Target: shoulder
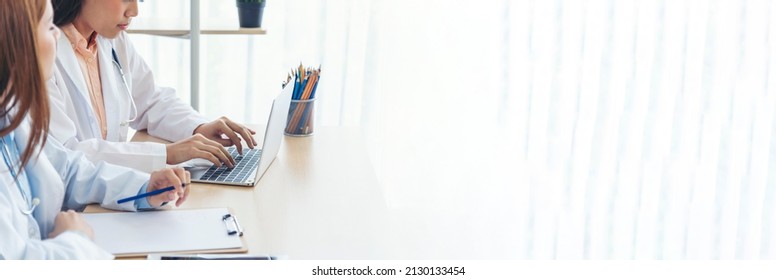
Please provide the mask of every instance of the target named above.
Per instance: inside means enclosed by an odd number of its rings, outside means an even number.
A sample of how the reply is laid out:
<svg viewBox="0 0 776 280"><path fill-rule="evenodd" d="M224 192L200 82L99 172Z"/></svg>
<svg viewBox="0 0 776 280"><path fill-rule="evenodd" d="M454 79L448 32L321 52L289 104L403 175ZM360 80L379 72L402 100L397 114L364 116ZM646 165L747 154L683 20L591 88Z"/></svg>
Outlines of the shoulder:
<svg viewBox="0 0 776 280"><path fill-rule="evenodd" d="M46 80L46 89L50 96L55 97L61 99L64 95L64 94L67 89L64 83L64 78L62 75L60 67L54 67L53 70L52 77Z"/></svg>

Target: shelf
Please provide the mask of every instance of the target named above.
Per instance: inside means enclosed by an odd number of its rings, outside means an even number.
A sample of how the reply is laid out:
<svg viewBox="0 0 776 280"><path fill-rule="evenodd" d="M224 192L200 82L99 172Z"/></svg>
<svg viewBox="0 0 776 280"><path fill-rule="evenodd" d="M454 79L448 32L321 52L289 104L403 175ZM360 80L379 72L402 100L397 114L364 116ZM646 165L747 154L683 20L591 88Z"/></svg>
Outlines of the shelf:
<svg viewBox="0 0 776 280"><path fill-rule="evenodd" d="M200 0L190 0L190 15L191 23L184 19L176 18L160 18L146 17L134 18L129 27L128 33L163 36L188 39L190 43L191 69L191 84L190 89L191 105L195 110L199 110L200 49L200 36L210 34L215 35L220 34L224 35L228 34L239 35L262 35L266 34L266 30L261 28L240 28L236 18L230 19L207 19L203 20L200 15Z"/></svg>
<svg viewBox="0 0 776 280"><path fill-rule="evenodd" d="M136 18L131 24L127 33L177 37L189 37L191 30L188 22L173 19L147 18ZM266 35L266 30L262 28L239 28L235 18L234 22L215 22L211 24L211 21L203 21L203 25L198 34L209 35Z"/></svg>

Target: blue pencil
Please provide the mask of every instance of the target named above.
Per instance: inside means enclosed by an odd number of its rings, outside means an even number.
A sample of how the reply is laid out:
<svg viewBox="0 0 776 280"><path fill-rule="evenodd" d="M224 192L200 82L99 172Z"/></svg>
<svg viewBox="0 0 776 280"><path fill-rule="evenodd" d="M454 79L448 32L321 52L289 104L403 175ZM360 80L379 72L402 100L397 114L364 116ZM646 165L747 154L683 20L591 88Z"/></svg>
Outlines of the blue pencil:
<svg viewBox="0 0 776 280"><path fill-rule="evenodd" d="M119 204L139 199L160 194L166 192L176 189L175 188L174 186L169 186L167 187L162 189L158 189L153 191L138 195L118 200L117 203ZM186 184L183 184L182 187L185 187Z"/></svg>
<svg viewBox="0 0 776 280"><path fill-rule="evenodd" d="M311 94L310 99L314 99L318 84L319 84L320 78L320 73L318 76L318 80L316 80L315 85L314 83L313 88Z"/></svg>
<svg viewBox="0 0 776 280"><path fill-rule="evenodd" d="M298 100L299 98L299 94L301 86L300 85L300 77L298 73L297 74L295 78L294 90L292 96L293 99Z"/></svg>
<svg viewBox="0 0 776 280"><path fill-rule="evenodd" d="M309 76L307 77L305 77L304 81L301 83L300 88L301 89L298 96L297 95L297 100L302 98L304 91L309 81Z"/></svg>

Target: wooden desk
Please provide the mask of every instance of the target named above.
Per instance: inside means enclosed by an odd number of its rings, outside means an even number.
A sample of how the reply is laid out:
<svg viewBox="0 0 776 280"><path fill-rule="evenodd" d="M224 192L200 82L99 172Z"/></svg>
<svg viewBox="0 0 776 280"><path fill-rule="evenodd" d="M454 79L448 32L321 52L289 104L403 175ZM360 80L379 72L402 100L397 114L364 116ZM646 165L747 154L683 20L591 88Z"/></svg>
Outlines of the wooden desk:
<svg viewBox="0 0 776 280"><path fill-rule="evenodd" d="M377 259L387 257L393 243L389 241L389 219L386 204L360 134L357 129L337 127L318 127L313 137L285 137L277 158L255 187L242 187L208 184L193 184L189 199L180 208L231 207L244 228L246 242L250 253L284 255L291 259ZM138 132L132 141L154 140L143 132ZM98 206L89 206L87 212L100 211ZM261 135L256 136L257 141L263 139ZM259 126L256 131L264 132Z"/></svg>

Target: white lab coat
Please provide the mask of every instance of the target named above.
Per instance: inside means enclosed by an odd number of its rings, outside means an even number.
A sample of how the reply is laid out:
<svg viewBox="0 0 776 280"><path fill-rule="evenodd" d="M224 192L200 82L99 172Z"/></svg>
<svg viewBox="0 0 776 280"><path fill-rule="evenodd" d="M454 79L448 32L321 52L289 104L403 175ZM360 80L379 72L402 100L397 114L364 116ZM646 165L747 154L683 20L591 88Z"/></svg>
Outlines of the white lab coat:
<svg viewBox="0 0 776 280"><path fill-rule="evenodd" d="M156 143L137 143L127 142L128 130L130 126L136 130L147 129L150 135L170 141L178 141L192 135L195 127L208 121L176 96L174 90L157 86L150 68L136 52L124 31L116 39L108 39L101 36L97 36L99 68L107 122L107 141L102 140L99 124L92 108L88 89L74 50L66 36L60 36L57 48L57 59L54 77L47 84L51 102L51 115L50 134L70 149L81 151L93 162L104 161L133 168L147 172L166 167L166 146ZM137 109L137 115L134 121L126 123L132 117L131 102L127 94L117 68L113 63L111 48L116 51Z"/></svg>
<svg viewBox="0 0 776 280"><path fill-rule="evenodd" d="M24 170L29 181L31 198L40 198L40 203L31 215L25 214L21 211L29 209L28 202L23 199L18 187L14 183L6 164L0 164L0 233L0 259L113 259L112 255L97 246L94 242L75 232L65 232L52 239L47 239L48 235L53 229L56 215L63 210L82 210L87 204L99 203L105 207L119 210L136 211L134 203L116 204L117 199L136 195L149 178L148 174L122 167L103 163L95 165L84 158L82 153L68 150L54 139L49 138L43 153L32 158ZM29 123L25 122L14 131L14 138L20 154L25 148L29 135Z"/></svg>

